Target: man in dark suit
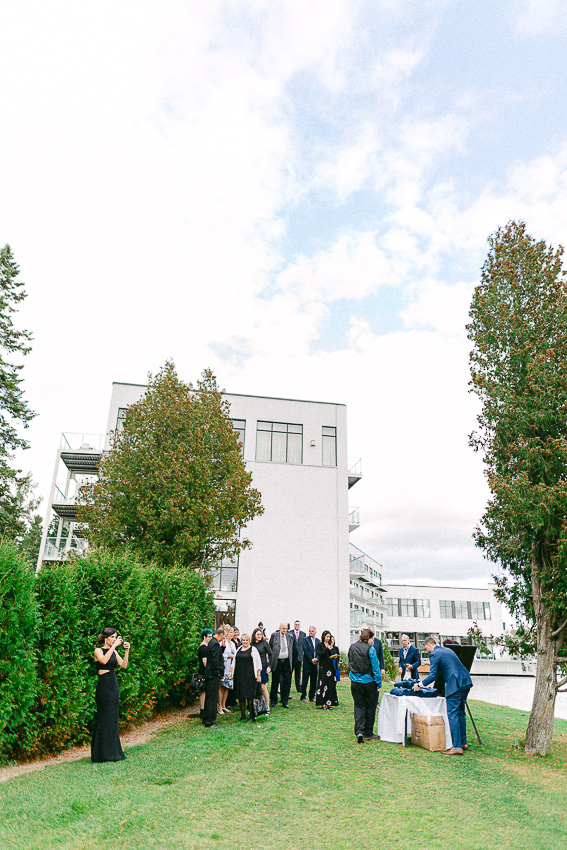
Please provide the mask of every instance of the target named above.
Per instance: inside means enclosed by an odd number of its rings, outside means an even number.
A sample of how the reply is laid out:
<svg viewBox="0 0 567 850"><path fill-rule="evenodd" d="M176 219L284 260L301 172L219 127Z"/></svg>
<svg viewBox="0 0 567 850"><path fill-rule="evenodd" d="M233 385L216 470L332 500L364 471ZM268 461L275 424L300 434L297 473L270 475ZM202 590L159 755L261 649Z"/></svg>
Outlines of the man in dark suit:
<svg viewBox="0 0 567 850"><path fill-rule="evenodd" d="M385 675L385 659L382 641L375 636L374 630L370 628L369 631L371 636L370 639L369 644L374 646L378 660L381 672L383 679Z"/></svg>
<svg viewBox="0 0 567 850"><path fill-rule="evenodd" d="M224 674L224 667L223 650L221 643L225 636L225 630L223 626L220 626L213 637L209 642L207 648L207 661L205 671L205 702L202 720L204 726L208 728L219 728L216 722L217 715L218 697L220 681Z"/></svg>
<svg viewBox="0 0 567 850"><path fill-rule="evenodd" d="M399 662L398 669L403 680L408 672L412 679L419 679L418 668L421 663L421 657L417 647L411 644L408 635L404 634L402 637L402 645L399 651Z"/></svg>
<svg viewBox="0 0 567 850"><path fill-rule="evenodd" d="M305 632L301 630L301 625L299 620L294 621L294 628L291 633L295 641L297 653L297 659L294 664L295 683L297 692L301 692L301 676L303 657L303 640L306 636Z"/></svg>
<svg viewBox="0 0 567 850"><path fill-rule="evenodd" d="M272 663L272 680L270 692L270 702L272 707L277 704L278 687L280 687L280 695L282 707L289 708L289 696L292 678L292 673L297 656L296 642L288 630L287 623L281 622L279 630L271 635L269 642L273 654Z"/></svg>
<svg viewBox="0 0 567 850"><path fill-rule="evenodd" d="M301 702L307 702L307 684L309 681L309 701L314 703L317 680L317 667L318 659L316 649L320 641L316 636L316 628L310 625L308 636L303 637L303 670L301 688Z"/></svg>
<svg viewBox="0 0 567 850"><path fill-rule="evenodd" d="M424 686L434 681L440 672L445 682L445 696L453 746L449 749L444 751L445 755L463 754L463 750L468 749L466 741L466 701L472 685L472 681L468 671L454 652L450 649L438 646L434 637L430 636L424 640L424 647L430 655L430 673L420 684ZM421 685L415 684L412 690L418 690Z"/></svg>

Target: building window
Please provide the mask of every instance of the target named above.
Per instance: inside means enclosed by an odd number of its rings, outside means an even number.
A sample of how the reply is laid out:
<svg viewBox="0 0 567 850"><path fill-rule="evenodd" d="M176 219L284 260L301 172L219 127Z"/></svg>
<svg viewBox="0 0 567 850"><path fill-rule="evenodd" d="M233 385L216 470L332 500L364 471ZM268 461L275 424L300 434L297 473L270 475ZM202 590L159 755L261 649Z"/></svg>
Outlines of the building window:
<svg viewBox="0 0 567 850"><path fill-rule="evenodd" d="M303 460L303 425L258 421L257 426L256 460L283 463L301 464Z"/></svg>
<svg viewBox="0 0 567 850"><path fill-rule="evenodd" d="M440 600L440 614L441 618L454 619L487 620L491 619L490 602L468 602L460 600L455 601L445 600Z"/></svg>
<svg viewBox="0 0 567 850"><path fill-rule="evenodd" d="M218 569L212 573L212 587L214 590L228 592L237 592L238 586L238 560L236 563L229 561L222 561Z"/></svg>
<svg viewBox="0 0 567 850"><path fill-rule="evenodd" d="M469 602L470 610L470 619L475 620L491 620L490 603L488 602Z"/></svg>
<svg viewBox="0 0 567 850"><path fill-rule="evenodd" d="M337 427L322 426L322 464L325 466L336 466L337 463L336 428Z"/></svg>
<svg viewBox="0 0 567 850"><path fill-rule="evenodd" d="M119 408L118 411L116 427L116 432L120 432L123 430L124 420L127 412L127 408Z"/></svg>
<svg viewBox="0 0 567 850"><path fill-rule="evenodd" d="M241 453L244 454L245 432L245 428L246 424L245 420L232 419L232 424L241 445Z"/></svg>
<svg viewBox="0 0 567 850"><path fill-rule="evenodd" d="M392 598L386 600L389 616L418 618L430 617L430 603L428 599L400 599Z"/></svg>

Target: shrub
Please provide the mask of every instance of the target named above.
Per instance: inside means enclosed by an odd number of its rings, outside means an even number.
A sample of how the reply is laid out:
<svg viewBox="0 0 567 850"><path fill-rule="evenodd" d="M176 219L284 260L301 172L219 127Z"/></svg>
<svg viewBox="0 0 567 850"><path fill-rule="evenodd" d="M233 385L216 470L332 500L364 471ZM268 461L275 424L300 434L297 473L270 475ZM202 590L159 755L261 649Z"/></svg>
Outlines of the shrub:
<svg viewBox="0 0 567 850"><path fill-rule="evenodd" d="M18 552L14 544L0 541L0 758L4 758L11 754L20 742L25 749L33 743L34 731L30 723L30 709L36 697L38 686L35 664L35 643L38 615L34 590L35 578L33 570Z"/></svg>
<svg viewBox="0 0 567 850"><path fill-rule="evenodd" d="M91 550L86 556L63 562L45 563L37 577L12 547L0 545L0 593L2 599L0 645L0 757L27 756L56 751L88 739L95 713L96 668L93 657L98 635L105 626L113 626L132 646L128 671L119 671L122 721L132 721L149 716L156 706L186 702L192 673L196 668L201 629L214 623L214 606L203 579L193 571L145 566L130 552L112 553Z"/></svg>

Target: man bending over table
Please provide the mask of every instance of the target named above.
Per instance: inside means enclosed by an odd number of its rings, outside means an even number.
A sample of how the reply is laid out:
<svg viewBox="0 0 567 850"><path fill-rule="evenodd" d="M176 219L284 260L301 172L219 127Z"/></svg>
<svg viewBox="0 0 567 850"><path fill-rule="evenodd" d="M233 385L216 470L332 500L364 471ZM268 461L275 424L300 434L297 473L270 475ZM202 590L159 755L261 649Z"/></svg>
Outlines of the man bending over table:
<svg viewBox="0 0 567 850"><path fill-rule="evenodd" d="M445 694L448 718L453 746L442 753L446 755L463 754L463 750L468 749L466 741L466 717L465 710L467 697L472 686L472 681L469 673L458 657L452 650L438 646L434 637L430 636L424 640L424 646L430 657L430 674L419 683L413 686L413 691L418 691L421 687L435 681L439 671L445 680Z"/></svg>

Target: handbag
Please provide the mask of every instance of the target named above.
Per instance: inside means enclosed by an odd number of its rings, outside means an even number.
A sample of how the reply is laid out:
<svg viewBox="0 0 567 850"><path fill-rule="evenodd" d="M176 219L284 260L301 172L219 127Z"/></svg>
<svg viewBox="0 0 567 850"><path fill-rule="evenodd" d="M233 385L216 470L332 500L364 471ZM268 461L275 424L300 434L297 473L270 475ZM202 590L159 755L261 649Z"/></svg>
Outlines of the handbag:
<svg viewBox="0 0 567 850"><path fill-rule="evenodd" d="M253 704L255 716L259 716L267 714L269 710L268 705L264 696L263 695L259 698L255 698L253 701Z"/></svg>
<svg viewBox="0 0 567 850"><path fill-rule="evenodd" d="M205 676L198 674L193 674L191 681L191 686L194 690L199 691L205 691Z"/></svg>
<svg viewBox="0 0 567 850"><path fill-rule="evenodd" d="M263 694L261 683L256 683L255 696L253 700L253 704L255 716L259 716L269 714L269 707L267 702Z"/></svg>

